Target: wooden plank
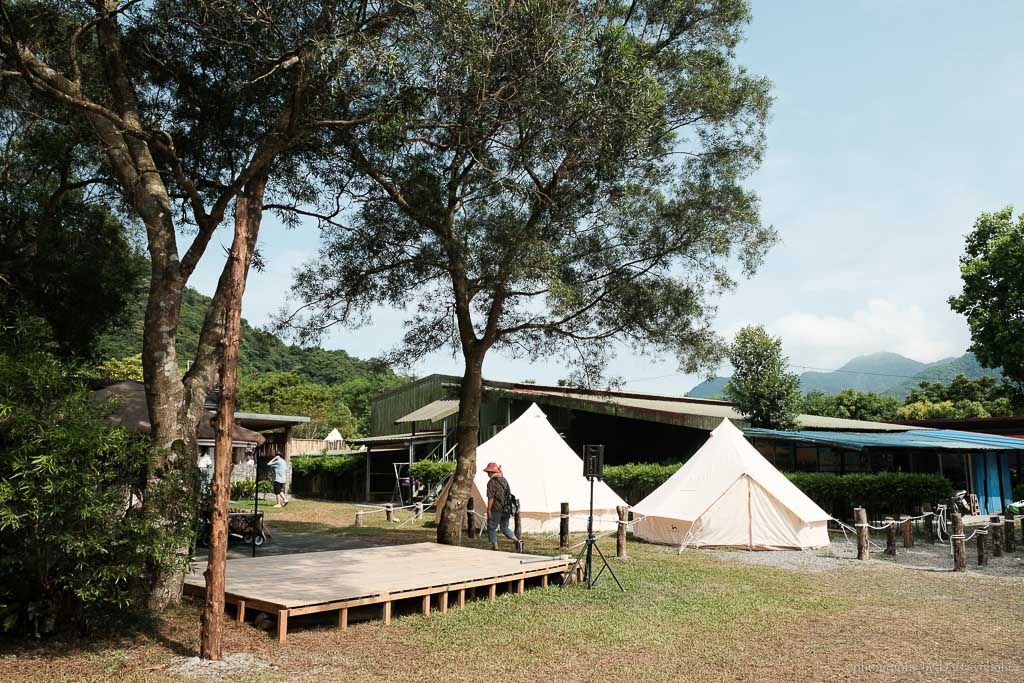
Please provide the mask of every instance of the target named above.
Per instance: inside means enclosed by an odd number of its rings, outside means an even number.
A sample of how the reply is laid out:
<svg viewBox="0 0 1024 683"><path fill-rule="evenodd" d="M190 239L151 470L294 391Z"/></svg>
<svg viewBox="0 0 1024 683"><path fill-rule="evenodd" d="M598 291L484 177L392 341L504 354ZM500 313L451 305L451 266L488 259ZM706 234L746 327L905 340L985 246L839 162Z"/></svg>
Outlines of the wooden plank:
<svg viewBox="0 0 1024 683"><path fill-rule="evenodd" d="M277 633L279 642L283 644L287 642L287 634L289 611L290 610L284 609L277 612Z"/></svg>
<svg viewBox="0 0 1024 683"><path fill-rule="evenodd" d="M348 608L341 608L338 613L338 625L340 629L346 629L348 626Z"/></svg>

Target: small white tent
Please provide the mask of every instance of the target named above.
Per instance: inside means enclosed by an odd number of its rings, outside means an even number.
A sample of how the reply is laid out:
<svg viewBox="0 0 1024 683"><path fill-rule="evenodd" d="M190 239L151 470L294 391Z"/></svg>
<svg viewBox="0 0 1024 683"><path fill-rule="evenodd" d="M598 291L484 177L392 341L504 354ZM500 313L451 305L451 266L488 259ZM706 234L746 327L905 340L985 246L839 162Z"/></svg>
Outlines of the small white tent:
<svg viewBox="0 0 1024 683"><path fill-rule="evenodd" d="M742 432L726 419L712 432L708 441L668 480L633 508L634 515L643 517L634 524L634 535L648 541L685 547L734 547L750 549L805 549L829 545L827 529L828 515L764 458L744 437Z"/></svg>
<svg viewBox="0 0 1024 683"><path fill-rule="evenodd" d="M336 427L325 437L324 441L331 442L342 441L344 440L342 435Z"/></svg>
<svg viewBox="0 0 1024 683"><path fill-rule="evenodd" d="M483 515L486 509L486 490L488 475L481 470L488 462L495 462L500 466L513 494L519 499L522 530L527 533L557 533L560 525L560 504L568 501L570 509L570 532L585 531L590 500L590 483L583 475L583 462L551 426L542 410L534 403L516 420L478 447L476 455L477 471L473 483L472 492L476 513ZM594 481L594 530L610 530L616 527L618 517L615 507L627 504L602 481ZM442 511L448 489L437 500L438 514Z"/></svg>

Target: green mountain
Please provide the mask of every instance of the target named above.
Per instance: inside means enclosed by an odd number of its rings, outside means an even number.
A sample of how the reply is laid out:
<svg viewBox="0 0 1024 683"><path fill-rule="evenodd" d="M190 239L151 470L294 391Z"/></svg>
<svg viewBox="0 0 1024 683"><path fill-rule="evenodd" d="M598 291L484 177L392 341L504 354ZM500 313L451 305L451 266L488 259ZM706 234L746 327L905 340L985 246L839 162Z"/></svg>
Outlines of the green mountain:
<svg viewBox="0 0 1024 683"><path fill-rule="evenodd" d="M243 340L239 354L239 371L244 375L282 371L295 373L306 381L329 385L341 384L354 380L365 380L370 384L384 388L403 381L385 362L375 359L365 360L354 357L342 350L328 350L287 344L273 334L255 328L243 319ZM98 345L102 358L121 358L141 353L143 321L148 282L144 284L131 300L129 323L101 336ZM204 317L212 300L192 289L186 289L183 298L178 336L178 353L183 362L195 356Z"/></svg>
<svg viewBox="0 0 1024 683"><path fill-rule="evenodd" d="M831 372L806 372L800 375L800 389L805 392L818 390L831 395L847 388L880 393L903 399L920 381L948 382L961 373L972 379L986 375L1000 378L1001 371L982 367L971 352L959 357L949 358L927 364L893 353L882 352L854 358L839 369ZM718 377L701 383L688 392L688 396L703 398L722 396L728 378Z"/></svg>

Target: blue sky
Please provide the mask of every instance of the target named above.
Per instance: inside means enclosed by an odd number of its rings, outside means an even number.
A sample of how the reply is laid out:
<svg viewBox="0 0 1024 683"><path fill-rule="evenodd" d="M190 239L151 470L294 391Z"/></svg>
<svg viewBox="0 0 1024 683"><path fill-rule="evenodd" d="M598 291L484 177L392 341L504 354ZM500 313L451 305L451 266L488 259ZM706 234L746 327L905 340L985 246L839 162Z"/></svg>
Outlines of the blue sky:
<svg viewBox="0 0 1024 683"><path fill-rule="evenodd" d="M775 102L764 165L747 183L761 195L763 220L777 227L782 239L757 275L720 300L716 329L727 337L747 323L762 323L782 338L793 366L832 369L858 354L886 350L927 362L963 353L970 340L964 320L949 310L945 299L959 290L958 263L963 236L980 212L1020 203L1024 161L1024 138L1019 132L1024 103L1024 49L1020 48L1019 30L1024 24L1024 2L805 2L756 0L746 42L738 50L739 62L774 81ZM315 227L288 231L267 220L260 245L269 266L266 272L252 274L244 300L244 316L259 326L285 302L292 270L314 255L319 241ZM639 357L622 350L610 372L626 379L629 390L682 394L702 378L677 374L672 358ZM332 333L322 345L365 357L381 354L402 332L402 313L381 309L369 327ZM536 364L491 353L484 372L490 379L553 382L568 373L556 362ZM212 248L191 283L202 292L212 292L222 261ZM438 353L412 368L416 374L462 371L458 359ZM218 237L225 245L231 237L225 230Z"/></svg>

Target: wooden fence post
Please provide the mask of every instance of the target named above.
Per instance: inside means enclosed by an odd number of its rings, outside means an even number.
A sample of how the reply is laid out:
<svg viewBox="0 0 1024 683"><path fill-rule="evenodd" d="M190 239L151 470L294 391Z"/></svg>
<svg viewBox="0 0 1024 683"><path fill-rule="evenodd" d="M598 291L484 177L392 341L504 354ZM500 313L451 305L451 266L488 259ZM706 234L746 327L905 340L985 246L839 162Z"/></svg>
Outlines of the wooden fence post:
<svg viewBox="0 0 1024 683"><path fill-rule="evenodd" d="M909 516L903 515L901 519L902 541L905 548L913 547L914 544L913 539L913 534L912 521Z"/></svg>
<svg viewBox="0 0 1024 683"><path fill-rule="evenodd" d="M359 528L364 526L364 513L361 511L357 511L355 515L355 527Z"/></svg>
<svg viewBox="0 0 1024 683"><path fill-rule="evenodd" d="M628 506L617 506L618 519L617 530L616 555L618 559L627 559L626 546L626 536L628 517Z"/></svg>
<svg viewBox="0 0 1024 683"><path fill-rule="evenodd" d="M884 554L895 556L896 554L896 521L891 517L886 517L883 522L887 525L886 530L887 535L886 546Z"/></svg>
<svg viewBox="0 0 1024 683"><path fill-rule="evenodd" d="M1005 549L1007 553L1013 553L1015 548L1015 532L1015 522L1013 513L1008 510L1004 514L1004 537Z"/></svg>
<svg viewBox="0 0 1024 683"><path fill-rule="evenodd" d="M922 505L923 522L926 540L928 544L934 544L935 540L934 523L934 517L931 513L933 512L930 504L926 503Z"/></svg>
<svg viewBox="0 0 1024 683"><path fill-rule="evenodd" d="M385 508L386 518L387 522L394 522L394 510L392 504L386 504Z"/></svg>
<svg viewBox="0 0 1024 683"><path fill-rule="evenodd" d="M990 525L989 529L991 537L991 541L992 557L1003 557L1003 536L1002 519L997 516L989 516Z"/></svg>
<svg viewBox="0 0 1024 683"><path fill-rule="evenodd" d="M467 500L466 506L467 524L467 533L470 538L473 538L476 525L474 505L474 500L471 495Z"/></svg>
<svg viewBox="0 0 1024 683"><path fill-rule="evenodd" d="M857 560L867 560L869 557L869 538L870 530L868 527L868 519L866 509L862 507L854 508L854 517L855 527L857 531Z"/></svg>
<svg viewBox="0 0 1024 683"><path fill-rule="evenodd" d="M966 555L963 520L959 513L954 512L951 515L952 532L951 536L953 547L954 565L953 572L962 572L966 570Z"/></svg>
<svg viewBox="0 0 1024 683"><path fill-rule="evenodd" d="M424 511L424 504L425 503L421 502L416 503L415 511L416 519L422 518Z"/></svg>
<svg viewBox="0 0 1024 683"><path fill-rule="evenodd" d="M559 548L567 548L569 539L569 502L562 502L560 505Z"/></svg>
<svg viewBox="0 0 1024 683"><path fill-rule="evenodd" d="M978 560L978 566L984 566L988 564L987 540L988 534L987 530L978 528L976 531Z"/></svg>

